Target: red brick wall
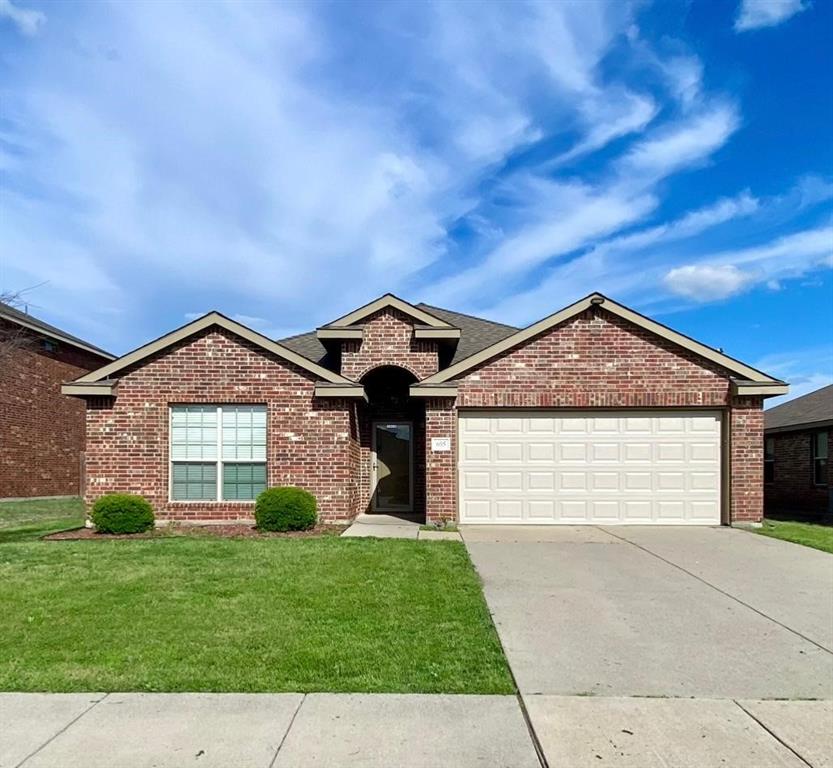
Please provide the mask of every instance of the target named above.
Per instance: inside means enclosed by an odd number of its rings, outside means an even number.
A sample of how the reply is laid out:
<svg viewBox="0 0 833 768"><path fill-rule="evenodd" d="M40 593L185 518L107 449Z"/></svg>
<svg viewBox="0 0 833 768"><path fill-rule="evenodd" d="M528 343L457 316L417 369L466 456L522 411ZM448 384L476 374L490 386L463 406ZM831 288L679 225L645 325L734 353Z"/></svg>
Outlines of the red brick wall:
<svg viewBox="0 0 833 768"><path fill-rule="evenodd" d="M120 378L116 397L91 400L87 415L87 503L105 493L120 492L140 493L149 499L160 519L200 520L251 519L254 502L169 502L169 405L197 403L267 405L267 474L269 486L294 484L306 488L316 496L322 520L347 520L355 514L358 497L357 428L353 404L347 400L313 398L315 376L223 330L212 329L171 348L138 368L125 372Z"/></svg>
<svg viewBox="0 0 833 768"><path fill-rule="evenodd" d="M76 495L80 493L82 456L84 449L84 402L62 395L60 389L62 383L75 378L106 363L106 359L56 341L56 349L52 352L45 349L39 336L16 330L17 326L5 324L0 329L0 339L13 334L17 341L13 344L2 344L0 351L0 498Z"/></svg>
<svg viewBox="0 0 833 768"><path fill-rule="evenodd" d="M774 481L764 485L765 508L768 513L783 513L828 514L833 513L831 490L833 486L833 461L827 460L827 486L816 486L813 481L811 440L818 431L826 431L828 436L828 456L833 458L833 426L823 430L778 433L766 436L774 439L775 456Z"/></svg>
<svg viewBox="0 0 833 768"><path fill-rule="evenodd" d="M459 384L458 407L569 407L573 408L683 406L726 406L731 393L727 375L692 354L610 313L596 310L589 310L566 323L541 335L466 374Z"/></svg>
<svg viewBox="0 0 833 768"><path fill-rule="evenodd" d="M456 449L456 417L453 398L430 398L426 400L425 413L425 497L426 521L435 523L457 519L456 498L457 494ZM437 437L451 437L451 451L431 451L431 439Z"/></svg>
<svg viewBox="0 0 833 768"><path fill-rule="evenodd" d="M347 341L342 344L341 363L341 375L358 382L369 370L382 365L394 365L404 368L414 374L420 380L438 371L438 342L428 340L414 340L413 335L414 321L403 313L389 307L372 315L364 321L363 340Z"/></svg>
<svg viewBox="0 0 833 768"><path fill-rule="evenodd" d="M763 422L762 399L758 397L739 397L733 399L729 417L731 447L730 458L731 522L760 522L763 516Z"/></svg>
<svg viewBox="0 0 833 768"><path fill-rule="evenodd" d="M575 318L464 374L460 379L456 407L484 407L609 408L711 407L729 410L731 430L731 520L751 522L762 519L762 398L732 398L729 373L681 348L600 309L590 309ZM433 518L456 506L456 482L452 471L445 471L450 458L431 453L428 447L428 516ZM448 434L451 427L429 408L426 419L429 434Z"/></svg>

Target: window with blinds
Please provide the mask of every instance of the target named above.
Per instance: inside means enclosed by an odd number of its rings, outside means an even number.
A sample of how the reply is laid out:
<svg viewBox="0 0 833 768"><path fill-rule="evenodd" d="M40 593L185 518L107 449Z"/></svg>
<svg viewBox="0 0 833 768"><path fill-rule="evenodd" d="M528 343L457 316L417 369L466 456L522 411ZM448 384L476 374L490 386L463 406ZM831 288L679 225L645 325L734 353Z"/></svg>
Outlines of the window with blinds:
<svg viewBox="0 0 833 768"><path fill-rule="evenodd" d="M266 407L261 405L181 405L170 407L171 496L172 500L205 501L232 500L254 500L266 487Z"/></svg>

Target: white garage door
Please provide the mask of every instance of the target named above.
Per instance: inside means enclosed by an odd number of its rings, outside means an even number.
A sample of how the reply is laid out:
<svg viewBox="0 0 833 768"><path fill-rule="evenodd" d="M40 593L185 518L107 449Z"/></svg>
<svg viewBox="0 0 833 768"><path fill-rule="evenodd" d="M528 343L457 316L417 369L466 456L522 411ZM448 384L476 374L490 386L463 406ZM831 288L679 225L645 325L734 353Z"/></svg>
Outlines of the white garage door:
<svg viewBox="0 0 833 768"><path fill-rule="evenodd" d="M461 523L551 524L720 524L721 424L719 412L651 412L629 411L537 412L505 411L461 413L459 419L459 491Z"/></svg>

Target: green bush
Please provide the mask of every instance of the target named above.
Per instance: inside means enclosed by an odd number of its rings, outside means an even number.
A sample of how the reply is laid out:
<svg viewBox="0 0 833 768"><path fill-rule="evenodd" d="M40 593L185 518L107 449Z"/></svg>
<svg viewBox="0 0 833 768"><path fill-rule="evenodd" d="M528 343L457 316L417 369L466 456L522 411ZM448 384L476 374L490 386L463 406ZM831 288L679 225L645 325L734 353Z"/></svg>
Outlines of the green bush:
<svg viewBox="0 0 833 768"><path fill-rule="evenodd" d="M255 511L256 524L259 529L270 531L284 531L307 530L315 526L317 515L317 506L315 497L310 493L300 488L294 487L280 487L268 489L260 493L256 500Z"/></svg>
<svg viewBox="0 0 833 768"><path fill-rule="evenodd" d="M111 494L100 497L94 504L90 516L98 531L103 533L126 534L144 532L154 527L154 514L151 505L142 496L129 494Z"/></svg>

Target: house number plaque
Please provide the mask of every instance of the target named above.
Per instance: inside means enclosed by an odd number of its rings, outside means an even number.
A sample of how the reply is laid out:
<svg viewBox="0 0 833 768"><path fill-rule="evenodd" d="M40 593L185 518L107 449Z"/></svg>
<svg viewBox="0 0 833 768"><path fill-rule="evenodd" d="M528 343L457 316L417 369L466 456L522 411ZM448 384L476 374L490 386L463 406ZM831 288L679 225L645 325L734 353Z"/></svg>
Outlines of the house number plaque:
<svg viewBox="0 0 833 768"><path fill-rule="evenodd" d="M435 437L431 439L431 448L433 452L443 452L451 450L451 441L450 437Z"/></svg>

